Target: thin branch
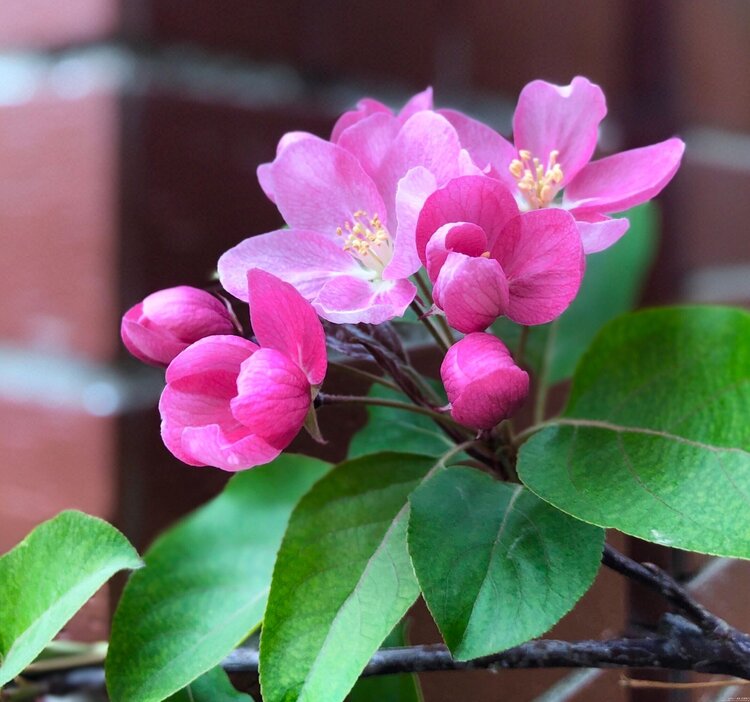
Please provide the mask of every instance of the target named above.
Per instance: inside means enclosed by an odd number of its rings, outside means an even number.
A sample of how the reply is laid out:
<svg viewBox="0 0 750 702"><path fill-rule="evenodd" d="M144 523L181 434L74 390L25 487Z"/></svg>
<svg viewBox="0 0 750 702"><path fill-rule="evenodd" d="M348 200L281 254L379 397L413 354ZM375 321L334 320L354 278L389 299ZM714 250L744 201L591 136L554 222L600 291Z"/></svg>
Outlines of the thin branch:
<svg viewBox="0 0 750 702"><path fill-rule="evenodd" d="M447 352L450 345L443 337L427 316L426 316L424 311L415 300L410 305L420 321L427 329L443 352Z"/></svg>
<svg viewBox="0 0 750 702"><path fill-rule="evenodd" d="M330 361L328 365L337 369L362 378L374 383L379 384L385 387L389 388L398 392L402 392L401 388L396 384L381 376L356 367L346 363L341 363Z"/></svg>

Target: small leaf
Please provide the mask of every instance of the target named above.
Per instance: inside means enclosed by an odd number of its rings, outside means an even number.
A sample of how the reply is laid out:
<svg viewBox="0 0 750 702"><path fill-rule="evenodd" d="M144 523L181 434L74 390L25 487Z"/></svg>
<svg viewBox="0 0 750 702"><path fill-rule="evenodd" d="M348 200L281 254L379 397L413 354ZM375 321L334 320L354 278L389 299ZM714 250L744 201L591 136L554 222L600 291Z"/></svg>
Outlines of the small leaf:
<svg viewBox="0 0 750 702"><path fill-rule="evenodd" d="M121 533L104 521L75 511L65 511L34 529L20 544L0 558L0 641L0 686L11 680L38 656L65 624L112 575L123 569L136 569L142 565L137 553Z"/></svg>
<svg viewBox="0 0 750 702"><path fill-rule="evenodd" d="M352 458L396 448L400 451L428 456L441 456L455 444L429 417L389 407L375 406L367 406L368 422L352 439L349 448L348 457ZM401 393L379 385L373 385L367 396L408 402L408 398Z"/></svg>
<svg viewBox="0 0 750 702"><path fill-rule="evenodd" d="M565 313L553 323L530 328L526 348L526 362L536 373L545 373L549 385L571 377L578 361L603 325L620 314L634 308L655 253L658 227L658 213L654 203L647 203L624 213L631 221L630 229L622 239L609 249L587 256L585 275L578 295ZM518 346L521 327L504 318L493 324L492 330L512 349Z"/></svg>
<svg viewBox="0 0 750 702"><path fill-rule="evenodd" d="M718 555L750 558L750 314L731 308L694 307L651 310L624 316L609 324L596 339L576 371L568 404L562 416L551 422L522 446L518 467L521 480L540 497L577 518L665 545Z"/></svg>
<svg viewBox="0 0 750 702"><path fill-rule="evenodd" d="M221 495L186 518L160 537L145 555L146 568L136 574L127 585L115 615L106 669L108 689L113 702L157 702L180 689L216 665L259 625L266 604L274 560L292 510L299 499L329 468L328 464L301 456L283 455L273 463L234 475Z"/></svg>
<svg viewBox="0 0 750 702"><path fill-rule="evenodd" d="M409 493L442 464L442 460L407 454L382 453L349 461L338 466L305 496L293 513L274 571L272 587L261 637L260 656L261 683L265 702L290 702L294 700L337 702L344 699L374 652L420 594L406 546Z"/></svg>
<svg viewBox="0 0 750 702"><path fill-rule="evenodd" d="M539 499L522 486L500 482L474 469L452 468L435 475L412 494L408 539L413 563L426 602L447 644L456 658L466 660L494 653L525 642L546 632L567 613L592 584L599 567L604 540L603 530L573 519Z"/></svg>
<svg viewBox="0 0 750 702"><path fill-rule="evenodd" d="M181 690L168 698L165 702L253 702L253 698L247 694L238 692L232 685L227 675L219 666L210 670Z"/></svg>

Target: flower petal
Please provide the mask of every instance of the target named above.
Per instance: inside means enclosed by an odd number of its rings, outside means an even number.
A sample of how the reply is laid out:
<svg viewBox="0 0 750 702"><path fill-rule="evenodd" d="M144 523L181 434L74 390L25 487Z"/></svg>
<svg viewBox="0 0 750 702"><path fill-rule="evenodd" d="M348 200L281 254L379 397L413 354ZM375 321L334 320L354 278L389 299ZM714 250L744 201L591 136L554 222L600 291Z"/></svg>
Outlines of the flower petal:
<svg viewBox="0 0 750 702"><path fill-rule="evenodd" d="M362 323L379 324L392 318L402 316L416 294L416 287L406 279L382 281L371 281L348 276L341 276L332 279L324 286L317 297L313 302L313 306L320 316L335 323Z"/></svg>
<svg viewBox="0 0 750 702"><path fill-rule="evenodd" d="M564 311L577 294L584 271L585 261L582 244L575 221L570 214L560 209L542 209L521 214L508 223L492 248L491 256L499 261L508 278L510 298L507 317L520 324L531 325L549 323Z"/></svg>
<svg viewBox="0 0 750 702"><path fill-rule="evenodd" d="M257 176L262 189L268 198L275 204L276 200L274 195L275 187L273 176L273 170L274 162L261 164L257 169ZM313 135L306 132L295 131L284 134L277 145L276 157L290 144L308 138L318 138Z"/></svg>
<svg viewBox="0 0 750 702"><path fill-rule="evenodd" d="M367 174L372 178L376 178L387 152L398 132L400 125L398 119L390 114L383 112L377 112L357 122L342 132L337 142L340 146L353 154Z"/></svg>
<svg viewBox="0 0 750 702"><path fill-rule="evenodd" d="M433 110L433 91L432 87L428 87L423 91L411 97L400 111L398 116L400 121L404 122L417 112L427 110Z"/></svg>
<svg viewBox="0 0 750 702"><path fill-rule="evenodd" d="M181 438L183 450L197 461L194 465L208 465L234 472L268 463L276 458L283 450L271 445L262 438L244 430L241 436L230 440L217 424L198 427L188 427L183 430Z"/></svg>
<svg viewBox="0 0 750 702"><path fill-rule="evenodd" d="M274 231L248 238L224 253L218 261L219 278L223 287L234 296L244 301L248 301L247 284L247 271L252 268L266 270L292 285L308 300L313 299L329 279L338 275L356 275L361 269L352 256L345 252L340 241L335 241L315 231L295 229Z"/></svg>
<svg viewBox="0 0 750 702"><path fill-rule="evenodd" d="M568 86L559 86L540 80L533 81L522 89L513 119L514 142L518 150L528 150L544 164L548 161L550 153L554 150L560 151L557 160L564 173L560 188L572 179L590 159L596 147L598 126L606 113L606 102L601 88L579 75Z"/></svg>
<svg viewBox="0 0 750 702"><path fill-rule="evenodd" d="M463 176L451 180L443 187L433 193L425 202L417 222L416 237L417 252L422 262L426 264L426 248L429 240L441 226L447 223L466 222L477 224L485 231L490 247L510 219L518 214L518 208L514 198L509 189L495 179L483 176Z"/></svg>
<svg viewBox="0 0 750 702"><path fill-rule="evenodd" d="M445 224L438 229L428 243L426 251L426 268L431 281L435 282L448 256L452 251L472 257L479 257L488 250L486 234L481 227L472 223L458 222Z"/></svg>
<svg viewBox="0 0 750 702"><path fill-rule="evenodd" d="M274 163L273 174L274 194L279 211L291 228L314 230L335 239L337 228L352 219L353 213L363 209L371 217L377 213L387 225L385 205L372 180L365 172L354 155L335 144L316 138L308 138L292 143L283 150Z"/></svg>
<svg viewBox="0 0 750 702"><path fill-rule="evenodd" d="M250 313L253 330L262 348L269 348L278 351L299 367L312 385L320 384L324 378L327 366L325 335L321 324L312 306L292 286L267 272L256 268L247 273Z"/></svg>
<svg viewBox="0 0 750 702"><path fill-rule="evenodd" d="M595 253L604 250L618 241L628 229L630 224L629 219L622 217L613 219L605 216L592 213L572 211L571 214L575 217L585 254Z"/></svg>
<svg viewBox="0 0 750 702"><path fill-rule="evenodd" d="M445 313L448 323L463 334L484 330L501 315L506 312L508 304L508 282L500 264L495 259L470 257L460 253L450 253L441 269L433 290L433 300Z"/></svg>
<svg viewBox="0 0 750 702"><path fill-rule="evenodd" d="M677 137L653 145L618 153L588 164L569 185L564 194L564 207L580 212L587 211L604 213L619 212L644 202L656 196L674 176L680 164L685 147L684 142Z"/></svg>
<svg viewBox="0 0 750 702"><path fill-rule="evenodd" d="M345 130L362 120L376 113L383 113L393 116L392 110L382 103L372 98L364 98L357 103L356 109L348 111L341 115L333 127L330 142L337 143Z"/></svg>
<svg viewBox="0 0 750 702"><path fill-rule="evenodd" d="M310 384L301 369L283 353L271 348L261 348L242 365L237 381L237 395L230 401L233 416L246 427L251 433L263 438L267 443L280 449L285 449L302 427L312 400Z"/></svg>
<svg viewBox="0 0 750 702"><path fill-rule="evenodd" d="M490 168L489 175L498 179L513 190L517 187L517 181L509 171L510 162L517 158L517 152L513 144L508 141L489 126L458 111L449 109L442 109L437 112L442 115L453 125L457 132L462 146L467 150L475 164L481 169Z"/></svg>

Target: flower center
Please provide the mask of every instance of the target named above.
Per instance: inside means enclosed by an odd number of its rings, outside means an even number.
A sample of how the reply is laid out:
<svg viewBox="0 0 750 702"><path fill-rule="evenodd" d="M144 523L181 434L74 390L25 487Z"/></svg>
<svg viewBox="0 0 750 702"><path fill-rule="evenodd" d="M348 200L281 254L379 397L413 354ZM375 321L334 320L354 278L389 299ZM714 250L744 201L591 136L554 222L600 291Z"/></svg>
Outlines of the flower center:
<svg viewBox="0 0 750 702"><path fill-rule="evenodd" d="M518 154L520 158L512 161L509 167L509 172L518 180L518 186L526 200L532 208L537 209L547 206L554 198L564 177L563 171L557 160L559 153L558 149L551 151L546 166L528 150L519 150Z"/></svg>
<svg viewBox="0 0 750 702"><path fill-rule="evenodd" d="M336 231L337 235L343 237L344 244L343 249L351 254L363 266L379 275L391 260L393 253L393 243L387 228L383 225L377 212L370 218L368 213L363 210L359 210L353 213L351 221L346 221L342 227L338 227Z"/></svg>

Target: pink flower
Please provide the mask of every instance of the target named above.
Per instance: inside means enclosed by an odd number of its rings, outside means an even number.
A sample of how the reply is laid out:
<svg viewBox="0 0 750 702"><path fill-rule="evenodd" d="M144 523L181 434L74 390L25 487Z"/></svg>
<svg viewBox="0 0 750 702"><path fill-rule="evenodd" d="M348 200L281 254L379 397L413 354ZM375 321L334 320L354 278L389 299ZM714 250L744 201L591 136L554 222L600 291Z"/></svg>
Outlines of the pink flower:
<svg viewBox="0 0 750 702"><path fill-rule="evenodd" d="M295 286L322 317L336 323L358 322L379 323L402 314L417 292L408 277L421 267L414 241L416 218L427 195L459 173L477 171L461 147L455 130L444 117L420 107L431 105L427 92L412 99L398 117L375 101L362 101L358 110L341 117L334 130L335 144L305 133L290 133L280 141L275 160L257 169L263 190L274 201L289 227L247 239L221 256L218 266L221 282L228 291L242 299L246 299L245 274L251 266L266 270Z"/></svg>
<svg viewBox="0 0 750 702"><path fill-rule="evenodd" d="M471 333L449 348L441 367L441 375L451 406L451 416L457 421L468 426L480 429L489 429L510 416L522 405L529 391L529 375L516 365L504 344L494 336L484 333Z"/></svg>
<svg viewBox="0 0 750 702"><path fill-rule="evenodd" d="M260 345L236 336L209 336L188 347L173 360L166 372L167 385L158 404L162 419L162 437L166 446L177 458L191 465L211 465L230 471L241 470L272 461L289 444L302 427L327 368L324 331L312 307L288 284L261 270L250 270L247 276L253 329Z"/></svg>
<svg viewBox="0 0 750 702"><path fill-rule="evenodd" d="M210 335L235 333L237 322L228 307L212 295L202 290L186 286L178 286L153 293L125 313L121 323L121 337L126 348L139 360L155 365L167 366L176 355L196 341Z"/></svg>
<svg viewBox="0 0 750 702"><path fill-rule="evenodd" d="M598 125L607 113L605 99L601 88L582 77L575 77L570 85L559 86L538 80L527 84L521 92L513 121L515 146L486 126L458 112L447 110L440 111L456 128L463 144L479 167L484 168L511 188L523 209L532 210L548 207L561 207L570 211L576 219L586 253L593 253L609 247L623 235L630 224L625 218L613 219L606 215L625 210L653 198L668 184L679 166L685 145L680 139L674 138L646 147L626 151L589 163L596 146Z"/></svg>
<svg viewBox="0 0 750 702"><path fill-rule="evenodd" d="M427 198L418 220L416 236L418 253L433 284L433 298L436 306L444 311L449 324L465 334L485 330L498 316L505 315L518 324L531 325L547 323L561 314L576 296L585 269L585 258L575 221L568 212L555 208L520 213L512 194L500 181L486 176L464 176L452 180Z"/></svg>

